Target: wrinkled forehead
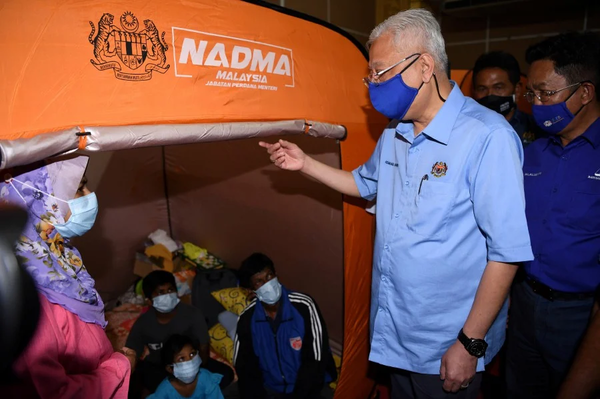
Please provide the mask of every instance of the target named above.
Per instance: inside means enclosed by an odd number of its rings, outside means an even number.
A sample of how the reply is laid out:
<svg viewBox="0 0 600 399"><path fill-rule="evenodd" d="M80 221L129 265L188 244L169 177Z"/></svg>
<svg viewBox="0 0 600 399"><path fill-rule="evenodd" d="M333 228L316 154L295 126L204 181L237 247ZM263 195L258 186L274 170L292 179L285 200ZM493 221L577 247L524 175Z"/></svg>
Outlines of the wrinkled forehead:
<svg viewBox="0 0 600 399"><path fill-rule="evenodd" d="M566 78L555 71L554 62L547 60L540 60L532 63L528 72L528 86L538 89L546 89L551 88L553 89L564 86L568 83Z"/></svg>

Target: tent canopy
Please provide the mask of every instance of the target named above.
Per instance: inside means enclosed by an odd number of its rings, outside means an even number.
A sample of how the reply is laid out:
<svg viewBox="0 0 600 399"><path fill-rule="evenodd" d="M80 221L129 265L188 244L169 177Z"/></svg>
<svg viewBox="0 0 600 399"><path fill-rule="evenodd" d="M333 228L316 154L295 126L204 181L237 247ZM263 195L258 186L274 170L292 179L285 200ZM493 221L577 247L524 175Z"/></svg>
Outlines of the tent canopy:
<svg viewBox="0 0 600 399"><path fill-rule="evenodd" d="M6 0L0 10L0 48L6 56L0 59L2 71L0 106L0 168L24 164L69 151L95 152L89 177L99 193L102 209L95 229L77 244L98 283L123 274L135 249L153 229L168 226L175 234L210 243L206 246L218 253L234 248L272 250L283 262L292 290L296 283L320 302L327 303L326 294L342 284L332 271L343 266L343 365L336 398L366 397L372 386L367 376L368 332L367 328L372 248L372 218L364 212L363 202L346 199L300 176L274 170L252 138L293 134L346 139L340 142L307 138L298 139L308 152L330 164L350 171L369 157L386 120L372 109L361 79L368 72L364 54L349 39L324 26L257 5L234 0L118 0L107 2L84 0ZM336 324L333 306L323 310L328 324ZM294 254L288 243L294 239L298 244ZM300 281L298 269L311 278ZM243 215L253 216L244 223Z"/></svg>

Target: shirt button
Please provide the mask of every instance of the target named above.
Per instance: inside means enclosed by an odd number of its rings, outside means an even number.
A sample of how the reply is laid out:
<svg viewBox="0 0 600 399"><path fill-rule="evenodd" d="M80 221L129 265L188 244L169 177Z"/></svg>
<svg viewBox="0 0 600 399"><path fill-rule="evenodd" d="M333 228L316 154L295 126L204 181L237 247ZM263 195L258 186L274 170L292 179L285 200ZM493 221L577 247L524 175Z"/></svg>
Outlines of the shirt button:
<svg viewBox="0 0 600 399"><path fill-rule="evenodd" d="M558 191L556 187L554 188L553 188L552 192L554 193Z"/></svg>
<svg viewBox="0 0 600 399"><path fill-rule="evenodd" d="M561 158L562 160L566 160L569 159L565 156L562 156Z"/></svg>
<svg viewBox="0 0 600 399"><path fill-rule="evenodd" d="M409 181L405 181L405 185L408 186L409 185Z"/></svg>
<svg viewBox="0 0 600 399"><path fill-rule="evenodd" d="M386 276L382 276L382 280L383 282L387 282L387 277Z"/></svg>
<svg viewBox="0 0 600 399"><path fill-rule="evenodd" d="M389 250L389 245L385 244L387 245L384 245L384 249L387 250Z"/></svg>
<svg viewBox="0 0 600 399"><path fill-rule="evenodd" d="M395 215L394 213L394 218L398 218L399 216L399 215L397 212Z"/></svg>

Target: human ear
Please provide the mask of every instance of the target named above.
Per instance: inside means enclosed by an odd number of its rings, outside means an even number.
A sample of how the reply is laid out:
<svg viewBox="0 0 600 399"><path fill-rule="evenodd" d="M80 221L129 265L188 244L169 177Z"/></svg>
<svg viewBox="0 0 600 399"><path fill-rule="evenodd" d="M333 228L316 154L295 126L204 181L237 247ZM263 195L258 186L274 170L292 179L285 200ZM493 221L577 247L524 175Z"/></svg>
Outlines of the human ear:
<svg viewBox="0 0 600 399"><path fill-rule="evenodd" d="M428 83L431 79L434 74L435 70L435 62L432 56L425 52L420 58L418 62L418 68L420 68L422 75L423 82Z"/></svg>
<svg viewBox="0 0 600 399"><path fill-rule="evenodd" d="M581 98L582 105L586 105L591 102L595 100L596 95L595 90L595 86L588 82L586 82L582 84L580 99Z"/></svg>

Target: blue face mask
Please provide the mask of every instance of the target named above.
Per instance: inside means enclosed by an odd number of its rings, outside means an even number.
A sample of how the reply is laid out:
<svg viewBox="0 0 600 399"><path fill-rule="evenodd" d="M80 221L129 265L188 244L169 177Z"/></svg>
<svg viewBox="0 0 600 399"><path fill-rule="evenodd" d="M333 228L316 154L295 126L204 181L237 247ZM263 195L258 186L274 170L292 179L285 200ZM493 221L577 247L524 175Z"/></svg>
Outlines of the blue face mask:
<svg viewBox="0 0 600 399"><path fill-rule="evenodd" d="M158 312L165 313L169 313L174 310L174 309L180 301L176 293L169 293L171 294L166 294L158 296L153 298L153 306Z"/></svg>
<svg viewBox="0 0 600 399"><path fill-rule="evenodd" d="M202 362L201 357L198 354L189 361L176 363L173 364L173 373L176 378L185 384L189 384L193 382L198 374L200 366Z"/></svg>
<svg viewBox="0 0 600 399"><path fill-rule="evenodd" d="M277 276L263 285L258 289L255 292L259 300L269 305L273 305L277 303L281 297L282 293L282 287L279 282Z"/></svg>
<svg viewBox="0 0 600 399"><path fill-rule="evenodd" d="M67 201L68 204L71 211L71 215L68 220L68 221L63 224L55 224L54 227L60 235L66 238L70 238L83 235L91 229L95 222L98 211L98 201L95 193L90 193L90 194L74 199Z"/></svg>
<svg viewBox="0 0 600 399"><path fill-rule="evenodd" d="M564 130L573 120L577 114L581 111L586 104L582 105L580 109L574 114L569 110L566 103L573 95L578 90L575 90L565 101L557 104L545 105L532 104L532 112L535 122L541 129L550 134L557 134Z"/></svg>
<svg viewBox="0 0 600 399"><path fill-rule="evenodd" d="M372 105L379 112L388 118L401 120L405 115L414 101L422 85L418 89L407 86L403 80L401 74L397 74L396 76L384 82L377 84L373 83L369 83L369 93Z"/></svg>
<svg viewBox="0 0 600 399"><path fill-rule="evenodd" d="M393 119L402 120L410 108L424 83L423 81L418 88L413 88L406 85L402 78L402 73L415 63L419 58L418 56L398 74L386 81L379 83L374 83L370 82L368 85L371 102L374 108L389 119ZM440 93L436 75L434 73L433 77L435 81L439 98L445 102Z"/></svg>

